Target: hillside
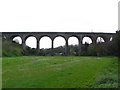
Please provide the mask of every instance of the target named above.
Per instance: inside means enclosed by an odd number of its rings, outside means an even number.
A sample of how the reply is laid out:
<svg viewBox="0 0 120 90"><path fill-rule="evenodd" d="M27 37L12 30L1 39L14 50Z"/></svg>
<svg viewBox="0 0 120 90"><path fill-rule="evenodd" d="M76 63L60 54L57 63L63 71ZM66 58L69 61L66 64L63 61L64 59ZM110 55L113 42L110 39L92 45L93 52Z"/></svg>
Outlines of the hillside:
<svg viewBox="0 0 120 90"><path fill-rule="evenodd" d="M22 46L14 42L15 43L12 43L4 39L2 39L2 56L21 56L23 52Z"/></svg>

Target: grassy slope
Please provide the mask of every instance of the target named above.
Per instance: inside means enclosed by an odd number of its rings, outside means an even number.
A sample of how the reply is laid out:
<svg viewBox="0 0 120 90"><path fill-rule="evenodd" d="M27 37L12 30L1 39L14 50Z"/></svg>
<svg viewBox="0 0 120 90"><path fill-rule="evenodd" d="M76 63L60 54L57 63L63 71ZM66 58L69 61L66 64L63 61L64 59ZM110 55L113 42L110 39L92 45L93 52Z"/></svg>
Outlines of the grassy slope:
<svg viewBox="0 0 120 90"><path fill-rule="evenodd" d="M2 38L0 36L0 90L2 87L2 60L1 55L2 57ZM1 33L0 32L0 34L1 34Z"/></svg>
<svg viewBox="0 0 120 90"><path fill-rule="evenodd" d="M28 56L24 57L4 57L3 60L3 87L6 88L80 88L95 87L99 86L100 87L99 85L96 85L97 81L109 68L113 67L113 66L111 66L113 62L117 63L117 58L115 57L71 57L64 57L58 56L52 57L32 56L26 57ZM112 75L117 75L117 72L113 73L115 74L110 74ZM114 66L115 69L116 70L117 70L117 66L118 65ZM103 88L104 86L104 85L102 86ZM116 77L118 76L114 76ZM113 85L112 87L114 87Z"/></svg>
<svg viewBox="0 0 120 90"><path fill-rule="evenodd" d="M21 56L23 52L22 46L16 43L11 43L5 39L2 39L2 56Z"/></svg>
<svg viewBox="0 0 120 90"><path fill-rule="evenodd" d="M0 56L0 90L1 90L2 86L2 58Z"/></svg>

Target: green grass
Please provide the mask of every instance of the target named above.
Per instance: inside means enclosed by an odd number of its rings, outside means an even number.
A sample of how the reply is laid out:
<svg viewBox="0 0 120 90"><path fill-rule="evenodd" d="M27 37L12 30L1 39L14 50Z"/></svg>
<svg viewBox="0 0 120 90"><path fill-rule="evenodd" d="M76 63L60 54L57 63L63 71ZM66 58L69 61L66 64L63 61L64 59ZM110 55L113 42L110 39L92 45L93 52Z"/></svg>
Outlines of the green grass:
<svg viewBox="0 0 120 90"><path fill-rule="evenodd" d="M2 58L0 56L0 90L2 87Z"/></svg>
<svg viewBox="0 0 120 90"><path fill-rule="evenodd" d="M112 87L117 87L117 79L118 75L117 71L118 63L117 57L88 57L90 56L85 57L81 56L83 57L69 56L70 57L61 56L45 56L47 57L39 56L24 56L22 57L3 57L2 61L3 69L3 80L2 85L3 83L3 88L90 88L99 87L103 88L107 87L111 88ZM111 79L112 77L112 81Z"/></svg>

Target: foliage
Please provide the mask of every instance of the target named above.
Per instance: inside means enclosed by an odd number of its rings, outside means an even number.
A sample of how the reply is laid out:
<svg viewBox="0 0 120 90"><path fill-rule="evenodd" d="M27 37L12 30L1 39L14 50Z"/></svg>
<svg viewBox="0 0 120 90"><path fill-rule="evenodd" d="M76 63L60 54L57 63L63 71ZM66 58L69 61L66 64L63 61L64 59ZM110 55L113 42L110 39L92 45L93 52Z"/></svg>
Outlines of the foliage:
<svg viewBox="0 0 120 90"><path fill-rule="evenodd" d="M12 43L11 41L11 43L4 39L2 39L2 56L21 56L23 52L23 50L21 46L21 45L18 44L14 42Z"/></svg>
<svg viewBox="0 0 120 90"><path fill-rule="evenodd" d="M112 61L110 65L111 67L108 68L100 75L98 77L94 83L90 84L89 86L91 87L95 87L95 88L103 88L104 87L104 88L110 88L111 87L111 88L118 88L118 68L115 67L118 67L117 59L116 61ZM112 67L112 68L111 68Z"/></svg>
<svg viewBox="0 0 120 90"><path fill-rule="evenodd" d="M0 36L0 58L2 55L2 38Z"/></svg>
<svg viewBox="0 0 120 90"><path fill-rule="evenodd" d="M46 49L40 49L39 53L40 51L39 55L41 56L45 56L56 55L60 56L58 55L65 55L65 47L59 46L59 47L51 49L52 48Z"/></svg>
<svg viewBox="0 0 120 90"><path fill-rule="evenodd" d="M119 54L120 48L120 30L119 30L115 32L117 33L115 34L117 34L115 38L115 44L117 48L117 50L116 48L117 55L120 59L120 52Z"/></svg>
<svg viewBox="0 0 120 90"><path fill-rule="evenodd" d="M23 55L25 56L29 56L37 54L36 53L36 49L35 48L31 48L27 46L26 47L25 51L24 49L23 51Z"/></svg>
<svg viewBox="0 0 120 90"><path fill-rule="evenodd" d="M88 54L88 51L89 45L86 41L85 44L82 45L82 50L80 51L82 51L80 55L85 56L89 55Z"/></svg>
<svg viewBox="0 0 120 90"><path fill-rule="evenodd" d="M79 54L78 48L79 49L77 45L69 45L70 53L71 56L78 56Z"/></svg>
<svg viewBox="0 0 120 90"><path fill-rule="evenodd" d="M87 44L83 45L85 46L81 48L83 48L81 54L81 55L96 56L120 56L119 53L120 55L119 50L120 52L120 47L117 46L120 46L120 30L118 31L117 31L115 36L114 36L112 41L105 42L101 43L91 44L87 46Z"/></svg>

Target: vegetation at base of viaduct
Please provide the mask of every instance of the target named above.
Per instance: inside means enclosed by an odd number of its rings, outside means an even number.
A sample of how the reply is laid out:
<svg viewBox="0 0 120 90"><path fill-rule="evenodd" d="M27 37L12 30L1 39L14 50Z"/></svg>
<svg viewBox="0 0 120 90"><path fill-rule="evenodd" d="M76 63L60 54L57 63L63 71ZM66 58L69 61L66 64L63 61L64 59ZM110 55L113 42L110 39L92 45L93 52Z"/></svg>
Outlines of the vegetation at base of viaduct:
<svg viewBox="0 0 120 90"><path fill-rule="evenodd" d="M69 47L69 55L76 56L82 55L83 56L120 56L118 52L119 52L120 48L120 47L117 46L120 46L120 30L118 31L116 31L116 35L113 39L112 41L100 43L90 44L86 43L82 45L82 49L80 54L78 49L80 48L76 45L73 45L75 46L71 45ZM18 44L14 42L15 43L10 43L10 42L4 39L3 38L2 45L2 55L5 56L23 56L36 55L36 53L37 53L35 48L31 48L27 46L28 47L24 50L22 49L22 45ZM61 46L56 48L50 49L42 49L40 50L38 55L43 56L58 55L65 55L65 46Z"/></svg>

